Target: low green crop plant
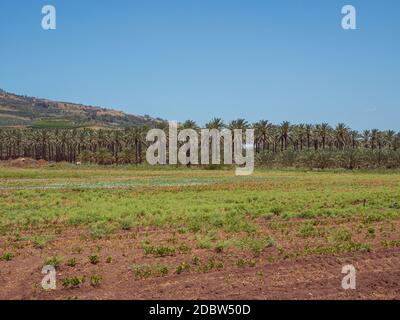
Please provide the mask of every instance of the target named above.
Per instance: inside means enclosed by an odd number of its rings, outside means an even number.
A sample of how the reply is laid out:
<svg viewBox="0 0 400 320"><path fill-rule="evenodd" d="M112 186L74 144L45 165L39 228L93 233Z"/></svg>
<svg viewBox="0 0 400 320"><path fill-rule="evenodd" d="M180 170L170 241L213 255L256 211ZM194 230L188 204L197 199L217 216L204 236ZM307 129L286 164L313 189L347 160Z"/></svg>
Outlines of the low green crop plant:
<svg viewBox="0 0 400 320"><path fill-rule="evenodd" d="M135 264L133 265L132 265L131 269L136 279L144 279L152 277L162 277L167 275L169 271L168 266L160 264L151 265L149 264Z"/></svg>
<svg viewBox="0 0 400 320"><path fill-rule="evenodd" d="M218 241L215 247L215 251L219 253L221 253L226 250L229 246L229 242L227 241Z"/></svg>
<svg viewBox="0 0 400 320"><path fill-rule="evenodd" d="M72 258L67 261L67 266L71 267L75 267L76 265L76 258Z"/></svg>
<svg viewBox="0 0 400 320"><path fill-rule="evenodd" d="M146 244L145 244L141 246L145 255L152 255L158 257L173 256L176 254L176 250L175 247L165 246L154 246Z"/></svg>
<svg viewBox="0 0 400 320"><path fill-rule="evenodd" d="M13 259L14 255L13 253L9 252L5 252L1 255L0 260L7 261L11 261Z"/></svg>
<svg viewBox="0 0 400 320"><path fill-rule="evenodd" d="M271 213L277 216L278 216L283 212L282 208L278 207L274 207L270 209Z"/></svg>
<svg viewBox="0 0 400 320"><path fill-rule="evenodd" d="M215 269L216 270L222 270L224 266L222 261L217 261L215 257L211 257L201 268L201 271L205 272L209 272Z"/></svg>
<svg viewBox="0 0 400 320"><path fill-rule="evenodd" d="M46 246L45 245L53 238L50 236L42 235L39 235L32 237L33 244L35 248L42 249Z"/></svg>
<svg viewBox="0 0 400 320"><path fill-rule="evenodd" d="M91 226L89 232L91 237L95 239L99 239L104 237L109 234L113 232L114 229L110 226L108 225L104 222L98 222Z"/></svg>
<svg viewBox="0 0 400 320"><path fill-rule="evenodd" d="M94 287L98 287L101 284L102 278L100 275L92 275L90 278L90 285Z"/></svg>
<svg viewBox="0 0 400 320"><path fill-rule="evenodd" d="M89 256L89 259L90 263L95 265L99 263L99 257L96 255L93 255Z"/></svg>
<svg viewBox="0 0 400 320"><path fill-rule="evenodd" d="M187 262L182 262L182 263L178 265L175 271L176 274L181 274L181 273L190 271L191 267L190 264L186 263Z"/></svg>
<svg viewBox="0 0 400 320"><path fill-rule="evenodd" d="M337 244L349 242L351 242L352 238L352 235L350 231L345 229L340 229L335 231L334 231L330 239L332 243Z"/></svg>
<svg viewBox="0 0 400 320"><path fill-rule="evenodd" d="M134 225L134 221L130 218L124 218L119 221L120 227L122 230L126 230L127 231L132 229Z"/></svg>
<svg viewBox="0 0 400 320"><path fill-rule="evenodd" d="M255 267L256 263L256 261L252 259L239 259L236 264L237 266L242 268L247 267Z"/></svg>
<svg viewBox="0 0 400 320"><path fill-rule="evenodd" d="M57 269L58 268L59 268L62 263L63 260L62 257L57 256L53 256L45 259L44 264L44 265L48 265L52 266Z"/></svg>
<svg viewBox="0 0 400 320"><path fill-rule="evenodd" d="M62 279L62 284L64 288L77 288L81 285L83 281L82 279L75 276L73 277L69 277Z"/></svg>

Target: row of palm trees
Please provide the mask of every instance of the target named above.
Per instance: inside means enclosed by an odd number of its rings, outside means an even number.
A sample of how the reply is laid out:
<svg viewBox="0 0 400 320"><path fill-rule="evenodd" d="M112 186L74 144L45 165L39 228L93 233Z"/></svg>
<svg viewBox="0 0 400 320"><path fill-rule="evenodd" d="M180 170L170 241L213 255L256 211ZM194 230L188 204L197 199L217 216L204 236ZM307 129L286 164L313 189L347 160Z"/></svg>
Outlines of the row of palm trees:
<svg viewBox="0 0 400 320"><path fill-rule="evenodd" d="M114 159L114 161L119 162L119 156L122 151L127 148L134 151L134 162L139 163L143 162L143 145L148 128L142 127L128 128L121 130L113 130L103 129L97 130L85 128L81 129L34 129L30 128L18 129L0 129L0 160L14 159L20 157L30 157L36 159L41 159L58 162L64 161L71 162L75 162L79 160L79 155L85 152L90 152L95 153L101 150L107 150Z"/></svg>
<svg viewBox="0 0 400 320"><path fill-rule="evenodd" d="M314 125L310 124L304 124L292 125L286 121L278 125L274 125L267 120L263 120L250 124L244 119L239 119L232 121L227 125L219 118L214 118L204 126L211 129L220 129L224 128L235 129L247 129L251 128L255 130L255 148L257 153L265 151L277 152L287 150L290 148L297 151L325 149L334 150L343 150L346 148L369 148L373 150L387 148L393 150L397 150L400 146L400 134L392 130L382 131L377 129L367 130L360 132L351 129L343 123L336 124L336 127L332 127L327 123L323 123ZM182 128L188 128L199 129L195 122L188 120L182 124Z"/></svg>
<svg viewBox="0 0 400 320"><path fill-rule="evenodd" d="M146 126L119 129L53 129L13 128L0 128L0 160L14 159L20 157L28 157L58 162L62 161L75 162L80 160L104 163L143 163L147 143L146 134L150 128ZM395 150L400 149L400 134L392 130L382 131L375 129L358 132L341 123L332 128L328 123L315 124L299 124L293 125L286 121L278 125L262 120L252 124L243 119L238 119L226 124L219 118L214 118L204 126L207 128L220 130L224 128L245 130L251 128L255 130L255 150L258 154L268 152L277 153L289 150L299 152L309 150L342 150L346 149ZM199 126L193 120L188 120L180 124L180 128L199 130ZM159 128L167 132L168 122L158 124Z"/></svg>

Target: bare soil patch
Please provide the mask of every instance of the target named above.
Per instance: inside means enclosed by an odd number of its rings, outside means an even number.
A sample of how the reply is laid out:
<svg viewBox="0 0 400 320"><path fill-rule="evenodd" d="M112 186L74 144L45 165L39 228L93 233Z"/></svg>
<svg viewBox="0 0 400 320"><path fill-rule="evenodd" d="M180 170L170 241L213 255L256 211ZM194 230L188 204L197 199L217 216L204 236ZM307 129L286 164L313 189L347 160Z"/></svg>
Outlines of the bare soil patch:
<svg viewBox="0 0 400 320"><path fill-rule="evenodd" d="M9 236L1 236L0 241L3 251L13 252L14 256L8 261L0 260L0 299L7 299L400 299L400 248L394 240L394 234L385 236L384 240L379 235L371 239L372 250L326 254L292 254L301 252L309 243L308 239L287 240L290 234L298 232L300 221L290 223L289 231L280 238L274 234L281 246L266 247L259 255L232 247L220 252L214 249L199 249L192 234L180 234L168 229L146 228L116 232L101 239L89 238L87 230L78 228L61 229L54 227L54 232L44 244L38 244L27 233L16 240ZM46 291L41 288L41 281L44 276L41 272L42 266L51 257L57 257L60 261L57 271L57 290ZM347 264L355 265L357 272L357 290L345 290L340 286L343 278L342 267ZM63 286L64 281L75 277L82 281L76 286ZM272 232L269 223L264 226L266 234ZM382 240L395 245L381 246ZM153 246L159 250L148 250L146 246ZM353 227L345 222L342 226ZM400 222L394 222L397 228Z"/></svg>
<svg viewBox="0 0 400 320"><path fill-rule="evenodd" d="M23 158L21 157L16 159L8 161L8 166L18 168L22 168L39 167L44 166L48 164L48 161L47 161L43 159L37 160L30 158Z"/></svg>

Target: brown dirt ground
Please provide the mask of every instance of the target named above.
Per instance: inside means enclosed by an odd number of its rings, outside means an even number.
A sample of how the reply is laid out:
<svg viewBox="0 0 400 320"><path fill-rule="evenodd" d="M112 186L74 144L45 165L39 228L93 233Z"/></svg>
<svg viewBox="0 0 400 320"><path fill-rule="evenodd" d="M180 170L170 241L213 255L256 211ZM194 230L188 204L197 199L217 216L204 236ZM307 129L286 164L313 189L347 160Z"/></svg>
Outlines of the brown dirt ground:
<svg viewBox="0 0 400 320"><path fill-rule="evenodd" d="M44 166L48 164L48 161L42 159L38 160L37 160L30 158L16 158L18 159L11 160L6 162L7 165L13 167L20 168L24 168L35 167Z"/></svg>
<svg viewBox="0 0 400 320"><path fill-rule="evenodd" d="M382 240L398 239L398 230L400 222L376 222L373 227L386 230L383 235L379 234L368 240L373 249L369 252L351 252L328 255L307 255L297 254L310 244L317 245L319 239L306 239L289 236L296 234L302 222L290 221L287 233L273 235L281 247L266 247L258 257L251 252L231 247L222 253L211 249L198 249L193 235L175 233L171 230L145 229L121 231L101 239L91 240L86 229L64 228L54 225L54 238L40 248L27 238L28 233L16 239L11 236L0 236L1 255L4 251L15 252L15 257L10 261L0 261L0 299L400 299L400 246L385 247L380 244ZM57 272L57 290L45 291L39 286L44 275L40 273L45 258L54 255L62 257L63 261ZM141 244L144 239L150 240L151 244L178 245L184 243L193 249L189 252L163 257L156 257L144 254ZM137 279L130 267L134 264L164 264L169 266L169 273L165 276ZM341 283L343 276L342 267L347 264L355 265L357 272L357 290L342 290ZM84 281L78 288L63 288L61 279L74 276L85 277ZM219 271L215 267L208 271L203 268L212 256L217 263L223 263ZM174 269L183 262L188 263L192 268L188 271L177 274ZM99 286L93 287L90 283L90 275L100 275L102 279ZM248 259L254 261L254 266L237 266L238 259ZM90 264L88 256L98 254L100 261L97 265ZM342 227L354 229L357 222L337 222ZM66 263L72 256L76 258L77 263L75 267L69 267ZM263 225L265 233L271 234L271 222L267 222ZM105 262L108 256L112 257L112 263ZM360 233L359 238L365 239L364 233ZM193 262L194 257L198 258L198 263Z"/></svg>

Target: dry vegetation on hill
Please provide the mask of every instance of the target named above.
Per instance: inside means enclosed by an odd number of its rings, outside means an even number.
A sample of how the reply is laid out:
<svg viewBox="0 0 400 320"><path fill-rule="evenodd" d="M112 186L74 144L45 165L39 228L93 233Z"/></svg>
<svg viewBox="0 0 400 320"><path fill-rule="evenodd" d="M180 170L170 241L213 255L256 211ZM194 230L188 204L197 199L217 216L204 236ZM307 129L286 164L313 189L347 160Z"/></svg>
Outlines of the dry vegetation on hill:
<svg viewBox="0 0 400 320"><path fill-rule="evenodd" d="M67 128L91 126L123 126L154 125L162 120L146 116L130 115L116 110L65 102L61 102L13 94L0 89L0 126L30 126L54 128Z"/></svg>

